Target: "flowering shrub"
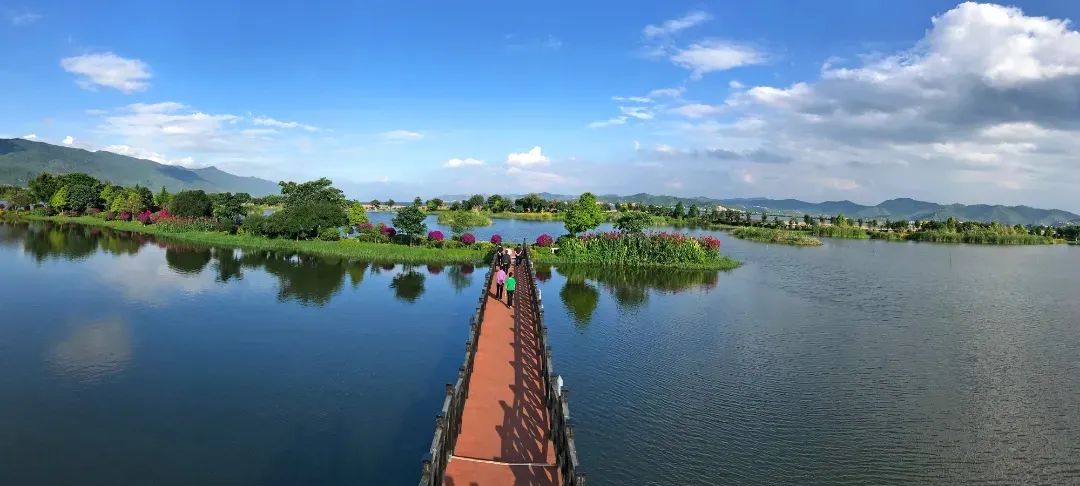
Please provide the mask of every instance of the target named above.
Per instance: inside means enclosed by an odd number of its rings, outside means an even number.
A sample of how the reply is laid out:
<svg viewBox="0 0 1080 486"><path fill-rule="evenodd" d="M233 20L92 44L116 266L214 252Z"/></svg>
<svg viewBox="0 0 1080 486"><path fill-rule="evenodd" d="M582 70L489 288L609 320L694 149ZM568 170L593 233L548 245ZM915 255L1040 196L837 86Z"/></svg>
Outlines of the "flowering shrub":
<svg viewBox="0 0 1080 486"><path fill-rule="evenodd" d="M118 219L122 221L131 221L132 217L131 213L127 211L123 211L119 213Z"/></svg>
<svg viewBox="0 0 1080 486"><path fill-rule="evenodd" d="M461 238L462 243L467 245L471 245L475 243L476 240L475 236L471 233L464 233Z"/></svg>
<svg viewBox="0 0 1080 486"><path fill-rule="evenodd" d="M427 264L426 268L429 273L433 275L439 274L444 270L444 266L440 264Z"/></svg>
<svg viewBox="0 0 1080 486"><path fill-rule="evenodd" d="M707 249L711 251L715 251L719 250L721 245L720 240L712 236L704 236L699 238L699 242Z"/></svg>
<svg viewBox="0 0 1080 486"><path fill-rule="evenodd" d="M160 211L152 213L150 216L150 223L157 223L162 220L172 217L171 213L168 212L167 209L161 209Z"/></svg>
<svg viewBox="0 0 1080 486"><path fill-rule="evenodd" d="M104 219L108 221L111 221L117 219L117 214L111 211L109 211L104 213Z"/></svg>
<svg viewBox="0 0 1080 486"><path fill-rule="evenodd" d="M86 211L87 216L88 215L93 216L97 216L103 211L99 208L91 208Z"/></svg>
<svg viewBox="0 0 1080 486"><path fill-rule="evenodd" d="M374 225L368 222L367 222L356 225L356 230L359 232L369 232L373 230L374 229Z"/></svg>
<svg viewBox="0 0 1080 486"><path fill-rule="evenodd" d="M384 236L392 237L396 235L397 233L395 228L381 224L380 225L380 231Z"/></svg>
<svg viewBox="0 0 1080 486"><path fill-rule="evenodd" d="M427 238L434 241L440 242L444 240L444 235L441 231L437 230L433 230L428 233Z"/></svg>
<svg viewBox="0 0 1080 486"><path fill-rule="evenodd" d="M553 245L553 240L551 236L547 234L543 234L536 238L536 245L542 247L549 247Z"/></svg>
<svg viewBox="0 0 1080 486"><path fill-rule="evenodd" d="M137 215L137 220L144 225L148 225L152 223L151 218L152 220L152 214L149 210L145 210Z"/></svg>
<svg viewBox="0 0 1080 486"><path fill-rule="evenodd" d="M490 243L497 245L501 244L502 240L502 239L501 235L497 234L493 234L490 239Z"/></svg>

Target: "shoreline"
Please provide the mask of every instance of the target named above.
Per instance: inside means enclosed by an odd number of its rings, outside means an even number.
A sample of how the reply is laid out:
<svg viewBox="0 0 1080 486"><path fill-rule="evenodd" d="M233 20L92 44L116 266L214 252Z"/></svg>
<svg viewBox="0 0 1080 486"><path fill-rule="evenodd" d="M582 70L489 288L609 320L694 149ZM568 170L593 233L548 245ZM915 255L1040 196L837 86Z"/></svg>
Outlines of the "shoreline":
<svg viewBox="0 0 1080 486"><path fill-rule="evenodd" d="M153 225L144 225L138 222L110 221L90 216L40 216L19 214L8 217L6 221L37 221L98 227L148 234L169 241L260 250L283 251L294 251L319 255L355 258L374 262L399 263L484 264L490 260L488 248L459 248L451 249L381 243L361 242L347 239L336 241L272 239L260 236L236 235L219 232L184 232L178 233L159 230ZM714 264L645 264L623 265L616 263L606 263L576 262L560 258L537 248L533 253L538 263L655 269L706 270L731 270L739 267L743 263L724 255Z"/></svg>

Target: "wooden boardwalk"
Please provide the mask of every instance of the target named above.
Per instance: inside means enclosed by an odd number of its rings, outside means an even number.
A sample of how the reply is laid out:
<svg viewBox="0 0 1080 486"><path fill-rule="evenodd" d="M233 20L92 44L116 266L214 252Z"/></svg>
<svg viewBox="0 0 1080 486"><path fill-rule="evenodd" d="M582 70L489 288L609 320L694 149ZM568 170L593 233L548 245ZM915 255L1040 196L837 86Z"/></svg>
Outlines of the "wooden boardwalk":
<svg viewBox="0 0 1080 486"><path fill-rule="evenodd" d="M545 383L543 379L543 357L534 310L537 305L532 295L532 282L524 265L519 265L514 272L518 281L513 310L506 306L504 294L502 301L495 299L495 285L493 280L488 291L477 344L474 366L468 385L468 394L461 417L461 428L445 471L442 484L449 486L544 485L562 484L551 434L551 420L545 402Z"/></svg>

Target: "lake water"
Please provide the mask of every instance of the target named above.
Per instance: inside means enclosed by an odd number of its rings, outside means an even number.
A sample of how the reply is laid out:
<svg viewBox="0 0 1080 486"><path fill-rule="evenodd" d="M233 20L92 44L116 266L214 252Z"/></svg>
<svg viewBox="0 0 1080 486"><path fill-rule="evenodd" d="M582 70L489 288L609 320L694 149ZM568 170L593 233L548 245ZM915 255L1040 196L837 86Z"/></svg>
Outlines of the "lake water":
<svg viewBox="0 0 1080 486"><path fill-rule="evenodd" d="M797 248L744 242L722 236L725 252L747 263L733 272L664 272L565 267L538 269L557 370L570 388L580 456L592 484L755 484L1079 483L1080 467L1080 247L988 247L830 240L820 248ZM472 266L402 266L283 254L160 244L147 237L79 227L36 224L0 227L0 484L415 484L444 390L460 364L469 318L486 269ZM557 223L499 222L494 230L531 239L541 232L559 233Z"/></svg>

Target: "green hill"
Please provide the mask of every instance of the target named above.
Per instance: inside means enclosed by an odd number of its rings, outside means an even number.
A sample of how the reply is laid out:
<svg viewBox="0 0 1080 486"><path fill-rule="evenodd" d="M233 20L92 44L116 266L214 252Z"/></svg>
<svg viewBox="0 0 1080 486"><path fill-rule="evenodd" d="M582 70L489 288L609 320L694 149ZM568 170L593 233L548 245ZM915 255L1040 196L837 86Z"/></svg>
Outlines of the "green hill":
<svg viewBox="0 0 1080 486"><path fill-rule="evenodd" d="M257 196L280 193L278 185L270 181L253 177L243 177L230 174L213 167L198 169L189 169L103 151L93 152L76 148L65 147L20 139L0 139L0 183L25 186L29 180L43 172L60 173L82 172L99 179L122 185L142 185L156 190L163 186L174 192L187 189L201 189L211 192L244 192Z"/></svg>

